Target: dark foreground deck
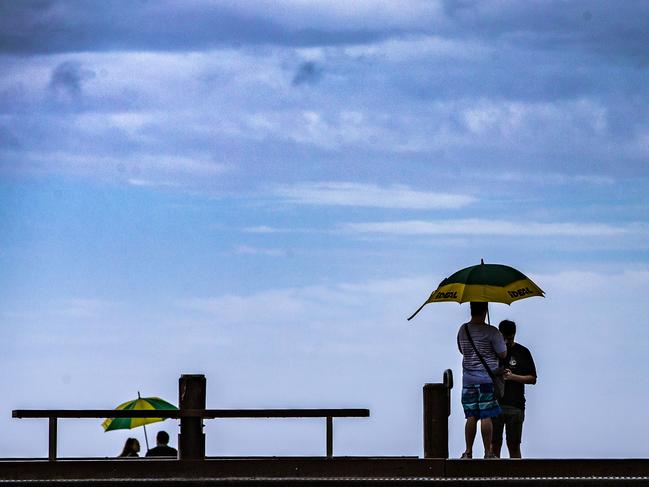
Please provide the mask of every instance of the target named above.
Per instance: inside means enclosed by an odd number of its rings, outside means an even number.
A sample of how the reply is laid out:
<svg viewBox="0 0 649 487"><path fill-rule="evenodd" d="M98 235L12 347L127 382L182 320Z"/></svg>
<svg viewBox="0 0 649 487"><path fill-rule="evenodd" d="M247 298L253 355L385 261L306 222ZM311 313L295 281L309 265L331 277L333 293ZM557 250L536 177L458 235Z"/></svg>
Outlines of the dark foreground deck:
<svg viewBox="0 0 649 487"><path fill-rule="evenodd" d="M44 460L0 460L0 486L9 485L32 486L51 484L62 486L122 486L126 485L159 486L177 485L196 486L335 485L445 485L563 485L649 485L649 459L618 459L554 460L550 459L510 460L453 460L400 457L377 458L369 457L336 457L332 458L294 457L258 458L209 458L203 461L186 461L151 459L70 459L51 462Z"/></svg>

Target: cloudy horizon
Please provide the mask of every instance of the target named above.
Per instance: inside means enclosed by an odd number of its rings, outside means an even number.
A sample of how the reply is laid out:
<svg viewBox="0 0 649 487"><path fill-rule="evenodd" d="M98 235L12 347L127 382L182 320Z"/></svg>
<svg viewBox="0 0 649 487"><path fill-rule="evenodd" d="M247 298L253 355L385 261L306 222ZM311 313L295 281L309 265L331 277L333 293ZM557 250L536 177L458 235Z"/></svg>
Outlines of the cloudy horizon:
<svg viewBox="0 0 649 487"><path fill-rule="evenodd" d="M445 276L481 260L517 266L546 290L546 298L492 306L492 322L509 317L519 323L519 341L531 349L539 371L539 384L530 387L522 454L534 457L647 457L647 426L601 421L601 410L625 411L649 399L643 365L649 338L643 319L649 309L638 291L649 285L649 35L646 2L409 0L399 2L314 0L151 2L47 0L0 3L0 322L3 350L0 457L45 456L47 449L46 421L10 419L12 408L110 408L141 392L177 402L177 378L183 373L205 373L208 381L208 407L369 407L371 418L336 422L336 455L422 455L421 387L451 367L459 384L460 358L454 346L456 329L467 317L466 305L430 304L411 322L405 321ZM209 455L321 455L325 446L320 421L208 422ZM142 438L141 430L103 433L98 422L70 420L59 425L61 456L115 456L129 434ZM463 418L456 386L451 421L451 457L461 454ZM169 431L173 441L176 426L169 421L150 427Z"/></svg>

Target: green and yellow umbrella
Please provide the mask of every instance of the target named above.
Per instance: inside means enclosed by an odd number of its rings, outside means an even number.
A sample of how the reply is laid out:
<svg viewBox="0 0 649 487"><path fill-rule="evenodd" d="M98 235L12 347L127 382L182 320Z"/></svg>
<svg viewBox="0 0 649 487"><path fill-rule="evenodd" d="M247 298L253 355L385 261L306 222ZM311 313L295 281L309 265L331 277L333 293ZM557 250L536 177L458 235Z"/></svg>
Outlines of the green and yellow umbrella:
<svg viewBox="0 0 649 487"><path fill-rule="evenodd" d="M486 264L481 260L481 264L461 269L442 281L437 288L433 291L428 299L408 320L413 319L425 305L429 303L451 301L460 303L467 302L498 302L508 304L521 299L536 296L544 297L544 292L529 278L515 268L500 264Z"/></svg>
<svg viewBox="0 0 649 487"><path fill-rule="evenodd" d="M146 443L148 451L148 438L146 432L146 424L164 421L166 418L108 418L101 424L105 432L120 429L132 429L143 425L144 429ZM138 391L138 398L121 404L114 409L119 410L177 410L177 407L158 397L151 397L141 398Z"/></svg>

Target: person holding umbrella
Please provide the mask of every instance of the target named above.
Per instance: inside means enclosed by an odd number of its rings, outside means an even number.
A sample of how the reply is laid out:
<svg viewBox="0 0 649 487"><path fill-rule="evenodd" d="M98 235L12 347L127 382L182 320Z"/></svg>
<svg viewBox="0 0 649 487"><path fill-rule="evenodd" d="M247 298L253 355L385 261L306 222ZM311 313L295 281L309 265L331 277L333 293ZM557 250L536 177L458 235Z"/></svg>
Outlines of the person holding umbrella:
<svg viewBox="0 0 649 487"><path fill-rule="evenodd" d="M492 418L500 415L501 410L494 393L494 385L490 373L486 370L485 365L493 371L499 367L499 358L504 359L507 354L507 348L502 335L497 328L486 323L488 308L488 302L470 302L471 320L460 327L457 337L458 349L463 356L462 403L466 419L465 428L465 437L466 447L461 459L473 459L473 446L479 420L484 449L484 458L496 458L492 450L492 435L493 431Z"/></svg>
<svg viewBox="0 0 649 487"><path fill-rule="evenodd" d="M499 404L496 400L494 383L498 385L497 392L501 398L504 386L503 378L509 381L518 379L514 371L498 376L502 370L499 366L499 358L506 359L507 349L502 333L490 324L488 309L488 302L497 302L507 304L532 297L544 297L545 292L528 277L513 267L501 264L485 264L482 258L480 264L461 269L442 281L423 304L407 320L412 320L423 308L426 304L445 302L471 303L471 320L460 327L457 338L457 344L460 352L463 356L463 381L462 402L466 419L465 430L466 448L461 458L472 458L472 450L477 430L477 422L481 422L481 433L485 449L485 458L496 458L491 446L493 431L492 418L498 416L501 412Z"/></svg>

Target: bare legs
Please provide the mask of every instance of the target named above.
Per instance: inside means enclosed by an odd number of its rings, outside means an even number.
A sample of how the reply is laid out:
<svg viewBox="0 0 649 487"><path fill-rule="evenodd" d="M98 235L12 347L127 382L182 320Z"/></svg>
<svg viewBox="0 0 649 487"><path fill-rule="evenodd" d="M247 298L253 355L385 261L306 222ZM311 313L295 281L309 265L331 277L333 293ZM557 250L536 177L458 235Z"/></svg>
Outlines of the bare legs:
<svg viewBox="0 0 649 487"><path fill-rule="evenodd" d="M466 419L465 428L465 438L466 446L465 453L472 456L472 451L475 438L477 431L477 425L478 419L474 417L470 417ZM493 429L491 418L484 418L480 420L481 432L485 453L485 457L492 454L491 442Z"/></svg>
<svg viewBox="0 0 649 487"><path fill-rule="evenodd" d="M465 429L465 440L466 446L465 453L471 456L472 452L473 444L475 439L477 428L477 418L473 417L466 418Z"/></svg>
<svg viewBox="0 0 649 487"><path fill-rule="evenodd" d="M481 433L484 447L485 451L485 457L492 455L491 443L493 430L492 422L492 418L482 418L481 421Z"/></svg>

